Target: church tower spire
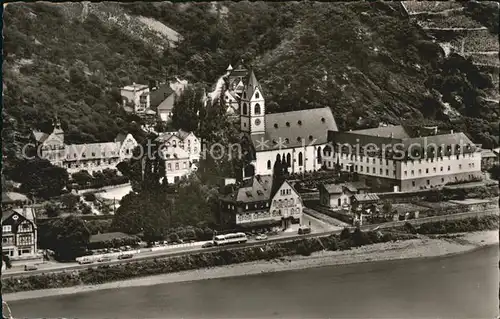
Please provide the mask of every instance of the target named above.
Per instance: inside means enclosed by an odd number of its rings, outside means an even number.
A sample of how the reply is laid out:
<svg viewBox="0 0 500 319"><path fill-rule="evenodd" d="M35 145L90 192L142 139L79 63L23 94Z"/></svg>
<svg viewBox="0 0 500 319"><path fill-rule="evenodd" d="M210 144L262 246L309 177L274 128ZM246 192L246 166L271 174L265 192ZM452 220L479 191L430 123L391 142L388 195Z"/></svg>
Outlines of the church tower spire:
<svg viewBox="0 0 500 319"><path fill-rule="evenodd" d="M241 101L241 131L253 134L261 134L265 133L265 100L262 93L262 89L252 69L251 70L242 94Z"/></svg>

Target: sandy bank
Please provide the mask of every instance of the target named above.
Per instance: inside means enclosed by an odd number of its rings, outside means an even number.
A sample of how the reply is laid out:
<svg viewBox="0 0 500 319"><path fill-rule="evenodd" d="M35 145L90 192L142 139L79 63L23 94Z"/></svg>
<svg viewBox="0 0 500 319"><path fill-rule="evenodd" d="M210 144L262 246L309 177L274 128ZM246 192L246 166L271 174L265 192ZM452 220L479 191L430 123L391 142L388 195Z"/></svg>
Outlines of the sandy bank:
<svg viewBox="0 0 500 319"><path fill-rule="evenodd" d="M435 239L425 238L396 242L375 244L358 248L348 251L326 251L315 253L308 257L300 256L285 257L278 260L243 263L226 266L179 272L133 279L90 286L79 286L66 288L41 290L20 292L3 295L3 300L8 301L43 297L92 291L104 289L112 289L126 287L134 287L188 281L257 274L271 272L302 269L316 267L376 261L440 256L465 252L483 246L491 245L499 242L498 237L498 230L480 232L466 233L456 239Z"/></svg>

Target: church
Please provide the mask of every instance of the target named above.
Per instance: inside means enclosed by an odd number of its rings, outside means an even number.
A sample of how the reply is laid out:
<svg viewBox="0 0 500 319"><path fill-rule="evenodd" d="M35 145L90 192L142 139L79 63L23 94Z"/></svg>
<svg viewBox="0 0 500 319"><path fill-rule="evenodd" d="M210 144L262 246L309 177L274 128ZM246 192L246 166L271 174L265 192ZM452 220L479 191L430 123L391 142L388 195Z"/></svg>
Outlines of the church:
<svg viewBox="0 0 500 319"><path fill-rule="evenodd" d="M324 164L322 157L324 149L328 142L327 131L339 131L330 107L266 114L266 103L264 93L253 71L249 72L242 64L233 69L231 65L227 68L226 89L224 95L224 99L239 116L239 123L242 135L242 142L250 146L253 154L251 165L245 169L244 177L248 178L254 175L272 175L275 162L279 160L288 164L288 173L303 173L319 170ZM239 107L234 107L236 100Z"/></svg>

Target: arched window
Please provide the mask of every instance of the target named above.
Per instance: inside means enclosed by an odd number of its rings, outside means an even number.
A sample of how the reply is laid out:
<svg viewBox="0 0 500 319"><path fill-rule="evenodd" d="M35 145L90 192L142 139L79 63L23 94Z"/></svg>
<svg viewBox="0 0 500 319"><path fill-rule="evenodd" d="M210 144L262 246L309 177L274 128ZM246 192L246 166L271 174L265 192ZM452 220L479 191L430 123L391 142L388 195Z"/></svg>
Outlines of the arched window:
<svg viewBox="0 0 500 319"><path fill-rule="evenodd" d="M303 165L303 157L302 152L299 152L298 159L298 165L301 166Z"/></svg>
<svg viewBox="0 0 500 319"><path fill-rule="evenodd" d="M281 159L280 160L280 156L278 153L276 156L276 161L280 161Z"/></svg>
<svg viewBox="0 0 500 319"><path fill-rule="evenodd" d="M291 167L291 154L289 153L288 152L286 161L289 167L290 165Z"/></svg>
<svg viewBox="0 0 500 319"><path fill-rule="evenodd" d="M321 156L321 147L318 147L317 150L317 163L320 164L321 162L322 157Z"/></svg>
<svg viewBox="0 0 500 319"><path fill-rule="evenodd" d="M260 105L257 103L254 108L254 114L256 115L260 115L261 111Z"/></svg>
<svg viewBox="0 0 500 319"><path fill-rule="evenodd" d="M247 115L248 111L247 104L245 103L243 103L243 107L242 109L243 115Z"/></svg>
<svg viewBox="0 0 500 319"><path fill-rule="evenodd" d="M255 93L255 98L257 98L257 100L260 96L258 92Z"/></svg>
<svg viewBox="0 0 500 319"><path fill-rule="evenodd" d="M269 159L267 162L267 169L271 169L271 162Z"/></svg>

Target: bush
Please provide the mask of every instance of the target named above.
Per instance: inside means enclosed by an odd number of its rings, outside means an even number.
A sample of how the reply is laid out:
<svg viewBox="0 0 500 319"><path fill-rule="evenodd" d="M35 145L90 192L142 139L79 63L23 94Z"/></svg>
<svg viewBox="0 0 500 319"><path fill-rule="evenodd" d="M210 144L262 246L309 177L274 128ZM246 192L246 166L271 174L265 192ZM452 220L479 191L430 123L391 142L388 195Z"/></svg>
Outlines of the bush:
<svg viewBox="0 0 500 319"><path fill-rule="evenodd" d="M340 235L340 240L344 240L352 238L351 237L351 236L349 228L348 229L347 227L343 229Z"/></svg>
<svg viewBox="0 0 500 319"><path fill-rule="evenodd" d="M86 193L88 194L84 194L83 196L86 201L93 202L96 200L96 195L93 193Z"/></svg>
<svg viewBox="0 0 500 319"><path fill-rule="evenodd" d="M406 222L404 226L405 230L409 233L412 234L416 234L417 232L415 228L411 223L407 222Z"/></svg>

